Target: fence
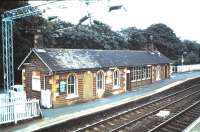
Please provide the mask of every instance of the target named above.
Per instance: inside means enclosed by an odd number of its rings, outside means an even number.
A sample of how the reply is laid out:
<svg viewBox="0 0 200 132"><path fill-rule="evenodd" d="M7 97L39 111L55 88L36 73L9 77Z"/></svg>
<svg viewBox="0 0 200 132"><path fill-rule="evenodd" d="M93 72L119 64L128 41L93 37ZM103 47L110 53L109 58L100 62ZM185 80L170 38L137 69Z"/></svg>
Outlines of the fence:
<svg viewBox="0 0 200 132"><path fill-rule="evenodd" d="M26 93L24 91L20 92L10 91L10 94L0 94L0 104L5 104L11 102L16 102L25 101L26 99Z"/></svg>
<svg viewBox="0 0 200 132"><path fill-rule="evenodd" d="M189 71L200 70L200 64L195 64L193 65L186 65L172 66L171 68L172 72L185 72Z"/></svg>
<svg viewBox="0 0 200 132"><path fill-rule="evenodd" d="M41 112L40 106L39 104L39 100L34 99L30 100L26 100L26 97L23 92L17 93L18 92L12 93L11 91L11 94L0 94L0 124L3 124L12 122L17 123L17 121L31 118L40 116ZM9 97L10 95L10 99Z"/></svg>

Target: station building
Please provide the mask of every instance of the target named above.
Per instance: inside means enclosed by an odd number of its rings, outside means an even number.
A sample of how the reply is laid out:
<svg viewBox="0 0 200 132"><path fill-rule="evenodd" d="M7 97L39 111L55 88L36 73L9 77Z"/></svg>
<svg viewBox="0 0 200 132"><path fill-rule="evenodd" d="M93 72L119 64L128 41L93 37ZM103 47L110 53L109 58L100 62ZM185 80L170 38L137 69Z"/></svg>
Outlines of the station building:
<svg viewBox="0 0 200 132"><path fill-rule="evenodd" d="M123 50L106 50L84 49L66 49L44 48L43 49L33 48L18 67L19 70L22 70L22 81L28 98L36 98L41 100L41 92L46 90L50 91L50 96L49 100L53 108L67 105L91 100L108 96L114 94L120 93L135 89L140 86L152 83L159 80L165 79L170 77L170 65L171 61L161 53L157 51L145 51Z"/></svg>

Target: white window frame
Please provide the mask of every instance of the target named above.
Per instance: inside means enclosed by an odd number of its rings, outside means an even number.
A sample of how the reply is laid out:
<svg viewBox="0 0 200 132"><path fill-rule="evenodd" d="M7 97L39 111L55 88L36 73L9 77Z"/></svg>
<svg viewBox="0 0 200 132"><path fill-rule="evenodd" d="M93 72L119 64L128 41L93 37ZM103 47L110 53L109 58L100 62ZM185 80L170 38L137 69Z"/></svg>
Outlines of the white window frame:
<svg viewBox="0 0 200 132"><path fill-rule="evenodd" d="M101 90L105 90L105 73L101 70L102 71L98 71L96 75L96 87L97 91ZM100 86L102 86L100 89L99 85L99 81L100 83L99 76L97 75L102 74L102 79L101 77L102 81L101 79L102 85Z"/></svg>
<svg viewBox="0 0 200 132"><path fill-rule="evenodd" d="M119 69L115 69L113 72L113 89L119 89L120 87L120 70ZM117 73L117 78L115 78L116 76L115 77L116 74L114 73ZM115 84L115 80L117 80L117 84Z"/></svg>
<svg viewBox="0 0 200 132"><path fill-rule="evenodd" d="M151 76L151 66L146 65L148 66L144 66L140 65L142 66L136 66L132 67L132 71L131 69L132 75L132 81L131 79L132 82L144 80L150 79L151 78L150 74Z"/></svg>
<svg viewBox="0 0 200 132"><path fill-rule="evenodd" d="M147 79L150 79L151 77L151 66L146 66L148 67L147 72Z"/></svg>
<svg viewBox="0 0 200 132"><path fill-rule="evenodd" d="M78 97L78 89L77 91L78 86L77 79L75 75L74 74L70 74L67 78L67 90L66 88L67 92L67 98L65 99L71 98ZM69 93L69 87L72 87L70 86L74 86L74 93ZM73 76L74 80L73 84L69 82L71 80L69 80L71 76L72 78Z"/></svg>

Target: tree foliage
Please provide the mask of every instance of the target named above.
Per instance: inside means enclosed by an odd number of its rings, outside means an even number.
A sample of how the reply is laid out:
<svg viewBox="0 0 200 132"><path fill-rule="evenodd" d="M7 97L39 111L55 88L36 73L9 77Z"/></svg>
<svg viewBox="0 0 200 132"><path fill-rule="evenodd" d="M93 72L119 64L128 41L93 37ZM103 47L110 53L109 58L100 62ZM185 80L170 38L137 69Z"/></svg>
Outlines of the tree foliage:
<svg viewBox="0 0 200 132"><path fill-rule="evenodd" d="M21 74L20 72L17 72L16 68L30 50L30 48L34 48L34 34L42 34L43 38L41 42L44 47L57 48L76 48L83 49L81 48L100 49L107 49L111 50L118 49L143 50L147 49L148 45L153 44L155 49L157 49L168 57L174 61L174 64L181 64L181 57L184 52L188 52L184 56L185 60L185 64L198 63L200 62L200 44L194 41L187 40L181 41L176 35L172 29L166 25L161 23L151 25L146 29L138 29L135 27L131 27L124 29L120 31L113 31L110 26L96 20L92 21L89 25L76 25L59 20L59 19L52 21L39 17L29 17L22 19L15 21L13 29L14 33L14 51L15 75L16 82L20 82ZM28 3L24 1L2 1L0 5L0 12L2 15L3 11L26 5ZM0 48L1 60L2 63L2 45ZM0 83L2 83L2 75L1 77ZM0 67L2 73L2 64ZM0 43L2 43L1 39Z"/></svg>

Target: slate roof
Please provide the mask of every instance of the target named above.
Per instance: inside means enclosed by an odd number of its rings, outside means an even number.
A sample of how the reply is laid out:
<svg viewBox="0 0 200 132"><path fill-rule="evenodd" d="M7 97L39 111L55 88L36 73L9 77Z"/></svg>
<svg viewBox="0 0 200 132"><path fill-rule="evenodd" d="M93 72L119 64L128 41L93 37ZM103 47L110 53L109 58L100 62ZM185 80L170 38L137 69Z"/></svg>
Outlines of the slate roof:
<svg viewBox="0 0 200 132"><path fill-rule="evenodd" d="M21 64L18 69L21 67L31 53L35 53L46 65L50 70L55 71L63 71L68 70L83 69L98 68L115 67L119 67L130 66L138 65L159 64L164 64L171 63L171 61L161 53L157 51L154 52L146 51L122 50L106 50L84 49L58 49L52 48L38 49L34 48L31 52L24 60Z"/></svg>

